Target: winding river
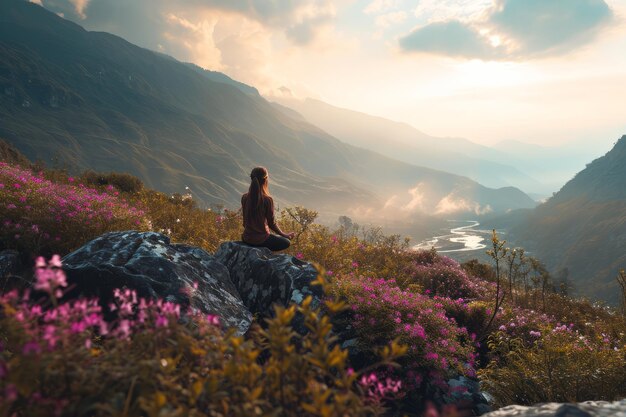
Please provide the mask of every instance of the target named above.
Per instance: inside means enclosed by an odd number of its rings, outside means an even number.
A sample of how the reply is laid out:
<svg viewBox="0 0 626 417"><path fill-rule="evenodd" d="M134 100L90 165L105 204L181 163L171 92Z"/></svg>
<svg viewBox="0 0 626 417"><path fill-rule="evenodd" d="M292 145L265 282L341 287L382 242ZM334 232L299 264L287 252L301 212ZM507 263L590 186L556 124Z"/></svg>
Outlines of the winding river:
<svg viewBox="0 0 626 417"><path fill-rule="evenodd" d="M433 247L440 253L448 253L477 251L486 248L485 242L488 241L491 231L479 229L480 223L474 220L470 221L454 220L449 220L450 232L427 239L414 246L413 249L429 249Z"/></svg>

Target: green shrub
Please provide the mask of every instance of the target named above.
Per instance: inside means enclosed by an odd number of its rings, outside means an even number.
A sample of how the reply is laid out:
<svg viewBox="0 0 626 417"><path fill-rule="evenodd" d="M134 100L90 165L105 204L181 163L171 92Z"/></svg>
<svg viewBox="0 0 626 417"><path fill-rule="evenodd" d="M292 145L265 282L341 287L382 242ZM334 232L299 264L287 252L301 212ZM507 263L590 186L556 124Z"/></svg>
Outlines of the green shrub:
<svg viewBox="0 0 626 417"><path fill-rule="evenodd" d="M108 416L112 415L162 417L187 416L299 416L374 416L383 414L382 402L397 392L398 384L375 377L368 371L362 374L348 367L347 354L335 342L329 317L312 307L308 297L300 306L276 307L274 318L268 320L265 330L256 325L245 338L219 328L218 319L191 311L181 312L179 306L161 301L138 300L132 291L116 291L114 312L118 316L112 321L106 321L97 300L80 299L66 302L57 294L66 284L56 258L48 269L38 269L36 287L51 296L33 305L15 291L0 298L0 393L0 416ZM404 348L392 343L381 350L382 360L373 366L392 366L394 360L405 352ZM309 331L305 336L297 335L291 325L296 313L301 314ZM328 311L338 311L342 306L329 300L325 303Z"/></svg>
<svg viewBox="0 0 626 417"><path fill-rule="evenodd" d="M527 347L521 339L512 339L497 332L490 337L489 347L498 358L479 372L483 387L488 392L495 397L495 406L514 404L530 405L541 402L578 402L590 400L617 400L626 396L626 341L622 335L621 339L613 339L606 335L595 338L587 337L567 326L562 325L555 328L544 327L538 332L539 336L531 347Z"/></svg>
<svg viewBox="0 0 626 417"><path fill-rule="evenodd" d="M118 173L114 172L105 174L92 171L85 171L80 178L85 184L91 184L95 186L102 187L110 185L125 193L139 193L143 188L143 184L140 179L130 174L124 173Z"/></svg>

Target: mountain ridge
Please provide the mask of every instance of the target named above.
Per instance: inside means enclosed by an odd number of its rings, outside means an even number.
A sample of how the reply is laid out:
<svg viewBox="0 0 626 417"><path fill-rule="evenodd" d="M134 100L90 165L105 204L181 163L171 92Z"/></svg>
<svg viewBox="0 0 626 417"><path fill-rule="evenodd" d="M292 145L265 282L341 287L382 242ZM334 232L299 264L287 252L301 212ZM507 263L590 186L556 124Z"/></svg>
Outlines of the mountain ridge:
<svg viewBox="0 0 626 417"><path fill-rule="evenodd" d="M312 124L319 126L334 136L355 146L360 146L408 163L425 166L435 169L440 169L460 175L467 176L480 183L493 187L516 186L528 192L533 191L547 192L547 188L534 178L512 166L505 163L509 155L498 150L483 146L462 138L440 138L429 135L404 122L395 121L361 112L338 107L316 99L308 98L301 100L296 99L276 98L276 102L297 112Z"/></svg>
<svg viewBox="0 0 626 417"><path fill-rule="evenodd" d="M410 218L413 213L404 209L414 196L409 191L421 187L421 214L434 214L439 203L445 199L464 202L459 207L475 207L497 211L533 206L533 201L519 190L487 188L465 177L404 163L342 142L313 125L285 114L239 82L139 47L106 32L89 32L37 5L19 0L8 0L0 5L0 119L0 134L32 159L68 161L79 169L126 171L138 176L149 186L168 192L179 192L188 186L201 204L219 203L237 207L240 194L246 189L249 170L253 165L267 165L272 173L272 188L280 204L300 204L336 215L380 210L391 199L407 200L396 212Z"/></svg>
<svg viewBox="0 0 626 417"><path fill-rule="evenodd" d="M616 303L618 290L615 278L619 270L626 267L626 135L623 135L608 153L590 163L547 201L524 215L511 229L511 233L517 241L540 256L552 270L565 271L574 287L580 294L603 299Z"/></svg>

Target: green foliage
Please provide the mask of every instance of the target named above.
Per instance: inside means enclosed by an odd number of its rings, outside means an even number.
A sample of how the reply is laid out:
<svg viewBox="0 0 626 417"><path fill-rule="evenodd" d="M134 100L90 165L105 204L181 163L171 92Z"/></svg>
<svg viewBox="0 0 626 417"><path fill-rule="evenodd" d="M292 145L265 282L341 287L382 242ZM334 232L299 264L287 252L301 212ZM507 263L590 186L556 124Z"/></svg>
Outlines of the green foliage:
<svg viewBox="0 0 626 417"><path fill-rule="evenodd" d="M626 273L623 269L621 270L620 270L616 279L619 285L621 292L620 302L621 304L620 308L623 316L626 317Z"/></svg>
<svg viewBox="0 0 626 417"><path fill-rule="evenodd" d="M0 160L10 164L18 165L24 167L31 167L31 162L26 157L13 146L4 140L0 139Z"/></svg>
<svg viewBox="0 0 626 417"><path fill-rule="evenodd" d="M194 314L177 320L177 310L170 304L133 301L134 295L130 293L121 296L119 321L104 325L96 303L84 300L56 306L43 314L41 307L24 304L16 293L0 299L0 335L3 345L0 355L0 391L5 394L0 400L0 416L97 416L157 417L198 416L374 416L383 414L380 393L372 392L363 378L370 374L356 372L348 366L346 351L337 346L329 317L311 306L311 298L307 298L300 306L276 307L274 317L267 320L265 329L255 326L245 338L230 331L224 332L209 318ZM380 362L374 363L373 367L390 366L407 350L394 342L380 350ZM303 336L296 333L291 324L297 312L310 332ZM328 300L327 310L338 311L342 306ZM80 314L89 308L89 314Z"/></svg>
<svg viewBox="0 0 626 417"><path fill-rule="evenodd" d="M626 394L626 345L623 333L621 340L611 339L606 336L590 338L562 327L558 329L542 328L543 334L531 347L527 347L518 339L503 338L497 333L490 337L489 348L499 357L499 361L493 361L479 372L483 388L495 397L497 406L516 404L528 405L544 402L577 402L591 400L615 400L623 398Z"/></svg>
<svg viewBox="0 0 626 417"><path fill-rule="evenodd" d="M550 401L563 402L584 401L594 399L614 400L626 396L626 320L614 311L591 303L583 299L574 299L558 292L544 266L535 258L525 258L522 251L505 247L494 231L492 240L493 248L488 252L494 260L497 291L493 297L496 310L492 314L484 333L488 342L488 362L486 367L479 371L481 381L488 392L493 395L497 406L502 406L514 403L527 404ZM508 278L508 286L504 286L504 277ZM492 323L498 330L490 330ZM479 269L475 263L472 268Z"/></svg>
<svg viewBox="0 0 626 417"><path fill-rule="evenodd" d="M327 289L338 301L326 300L326 311L339 311L343 301L350 307L337 324L349 325L356 333L358 346L373 362L377 352L397 340L407 345L406 356L398 359L403 367L390 373L402 379L402 390L416 392L427 385L443 387L445 377L455 372L468 373L483 366L479 376L499 406L514 401L550 401L586 398L601 392L613 397L623 391L607 389L608 381L619 387L626 361L623 350L626 321L613 310L560 293L539 261L513 253L495 234L493 241L494 267L471 261L462 265L433 251L411 251L407 240L398 235L384 236L379 229L365 229L344 218L336 228L316 224L317 212L301 207L283 209L277 217L282 229L296 233L288 253L326 268ZM344 351L336 347L328 317L308 311L306 303L299 311L307 317L311 333L303 337L296 335L287 323L298 307L279 310L275 319L262 328L257 325L245 338L201 328L191 322L172 324L163 337L142 331L123 341L89 335L93 347L84 349L85 337L33 358L14 346L0 354L10 365L14 378L36 375L52 402L20 404L41 415L61 397L60 386L72 393L71 407L85 407L72 415L101 415L142 413L146 415L267 415L293 409L304 415L315 415L314 408L336 416L351 408L356 416L379 414L387 398L367 385L378 386L366 369L351 371ZM0 214L10 222L2 224L2 247L15 247L31 254L55 250L62 254L107 231L129 229L152 230L169 235L173 241L189 243L213 253L223 241L239 240L242 232L241 212L220 207L199 208L190 192L170 195L144 188L130 175L87 173L74 179L62 170L38 170L2 164ZM5 321L2 326L5 341L28 342ZM29 388L17 389L21 399L33 397L36 384L27 378ZM32 225L54 237L51 242L35 238ZM477 363L475 335L487 343L480 347L481 360ZM562 327L567 322L567 335L549 333ZM3 309L0 319L11 320L10 308ZM589 343L582 351L573 334ZM14 236L17 223L21 229L19 247ZM584 389L572 381L577 378L588 383ZM54 207L62 221L47 214ZM76 383L58 385L61 377ZM101 381L96 392L89 380ZM395 347L391 356L397 358L401 349ZM399 389L392 380L389 392ZM540 376L552 371L552 379Z"/></svg>
<svg viewBox="0 0 626 417"><path fill-rule="evenodd" d="M143 184L140 179L132 175L125 173L119 173L113 172L105 174L88 170L82 174L81 179L85 184L91 184L95 186L101 187L109 185L113 186L123 193L137 193L143 189Z"/></svg>

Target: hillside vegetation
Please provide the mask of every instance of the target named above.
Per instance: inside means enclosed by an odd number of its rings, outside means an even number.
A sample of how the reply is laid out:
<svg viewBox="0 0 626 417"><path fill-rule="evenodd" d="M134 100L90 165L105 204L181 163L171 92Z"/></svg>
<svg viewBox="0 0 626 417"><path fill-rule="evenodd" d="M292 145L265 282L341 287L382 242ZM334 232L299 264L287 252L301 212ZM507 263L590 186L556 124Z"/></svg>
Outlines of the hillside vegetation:
<svg viewBox="0 0 626 417"><path fill-rule="evenodd" d="M532 211L511 232L520 243L539 254L553 270L567 271L565 275L579 294L606 300L614 304L619 302L619 289L614 279L618 270L626 265L626 136L623 136L606 155L590 163L549 200Z"/></svg>
<svg viewBox="0 0 626 417"><path fill-rule="evenodd" d="M330 297L321 311L306 304L277 309L275 318L259 323L243 338L219 328L219 318L187 316L171 303L138 301L129 290L116 292L116 305L108 312L90 300L64 301L64 277L58 257L36 259L35 289L46 296L20 297L24 284L12 277L4 277L0 302L0 372L0 388L5 394L0 401L1 415L48 415L52 408L59 415L125 415L129 416L236 415L340 416L345 415L419 415L426 398L440 403L455 396L448 378L460 375L480 378L485 389L495 397L495 406L553 401L612 400L626 396L626 321L622 314L562 295L539 264L530 269L494 235L491 248L494 266L472 262L462 265L433 251L411 251L401 236L386 236L375 230L358 228L346 222L334 229L316 223L316 212L299 207L282 209L280 226L296 233L289 254L320 265L319 283ZM168 195L148 189L132 175L87 173L72 178L66 172L24 165L21 157L5 153L16 160L0 164L1 249L16 248L32 263L37 255L64 254L105 231L131 227L165 233L175 241L193 244L212 252L222 241L239 239L242 219L237 211L198 208L192 194ZM337 346L330 319L336 331L354 328L361 359L352 361L347 351ZM290 324L297 309L304 313L311 333L296 337ZM38 227L42 217L29 215L46 210L61 212L61 220ZM17 223L28 235L14 236ZM62 199L47 193L53 187L63 195Z"/></svg>

